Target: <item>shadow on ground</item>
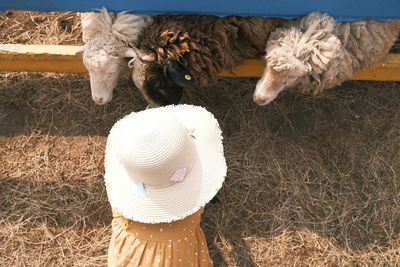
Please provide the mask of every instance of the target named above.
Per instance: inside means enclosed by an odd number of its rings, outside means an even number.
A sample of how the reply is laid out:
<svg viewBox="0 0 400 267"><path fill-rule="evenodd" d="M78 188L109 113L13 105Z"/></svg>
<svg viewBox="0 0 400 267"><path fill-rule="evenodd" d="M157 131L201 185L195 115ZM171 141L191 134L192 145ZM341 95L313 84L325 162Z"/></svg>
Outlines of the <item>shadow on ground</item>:
<svg viewBox="0 0 400 267"><path fill-rule="evenodd" d="M363 263L394 264L400 261L392 251L394 241L399 240L400 224L399 181L400 157L400 83L388 82L350 82L314 97L288 91L267 107L258 107L252 103L252 92L257 79L244 79L221 79L217 85L203 90L187 92L183 102L202 105L215 114L223 129L225 153L229 169L225 184L219 194L222 203L208 205L203 216L203 226L210 246L211 254L217 266L270 266L285 262L289 265L299 262L311 262L316 265L342 265ZM87 76L80 75L29 74L8 75L0 86L0 137L2 165L0 182L1 222L3 226L25 221L33 226L46 224L51 228L75 226L81 229L105 229L111 220L109 207L102 179L104 146L108 132L114 122L130 112L144 109L146 104L128 79L123 80L115 91L113 102L105 106L96 106L91 100ZM11 244L12 240L4 234L0 239ZM104 240L101 244L103 252L107 244ZM32 249L25 254L39 253Z"/></svg>

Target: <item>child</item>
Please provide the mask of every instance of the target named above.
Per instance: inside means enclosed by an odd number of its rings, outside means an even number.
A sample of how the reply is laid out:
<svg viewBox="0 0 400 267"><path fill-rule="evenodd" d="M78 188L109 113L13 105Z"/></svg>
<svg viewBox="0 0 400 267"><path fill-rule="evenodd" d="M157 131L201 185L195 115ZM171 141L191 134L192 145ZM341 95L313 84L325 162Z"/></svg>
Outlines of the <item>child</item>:
<svg viewBox="0 0 400 267"><path fill-rule="evenodd" d="M112 226L113 231L108 254L108 266L139 266L143 267L158 266L174 267L187 266L212 266L213 264L208 254L208 250L203 231L200 227L200 215L204 207L216 194L222 185L227 169L223 151L221 132L217 121L211 113L201 107L186 105L179 105L156 108L130 114L116 123L111 130L107 142L105 160L105 180L108 196L114 215Z"/></svg>

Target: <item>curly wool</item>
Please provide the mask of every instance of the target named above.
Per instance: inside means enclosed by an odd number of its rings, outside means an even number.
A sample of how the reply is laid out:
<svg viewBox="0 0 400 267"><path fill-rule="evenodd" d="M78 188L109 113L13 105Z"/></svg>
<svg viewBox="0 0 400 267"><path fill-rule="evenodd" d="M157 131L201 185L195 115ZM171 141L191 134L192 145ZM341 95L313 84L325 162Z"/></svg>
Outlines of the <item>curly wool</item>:
<svg viewBox="0 0 400 267"><path fill-rule="evenodd" d="M135 43L139 37L144 27L150 24L152 21L151 17L147 15L129 14L126 12L121 12L116 14L109 12L103 7L99 13L82 13L81 16L83 39L85 43L92 39L97 35L103 35L107 37L111 36L126 44L127 45Z"/></svg>
<svg viewBox="0 0 400 267"><path fill-rule="evenodd" d="M234 66L241 63L245 58L261 56L270 33L284 21L283 19L275 18L243 17L233 16L222 18L211 16L189 15L163 15L165 16L154 16L154 23L147 28L143 33L142 37L138 42L138 48L150 54L154 54L159 65L163 68L172 61L176 61L182 64L195 78L200 86L206 86L215 81L219 72L225 69L230 69Z"/></svg>
<svg viewBox="0 0 400 267"><path fill-rule="evenodd" d="M92 99L98 104L102 105L108 103L112 98L112 92L117 83L119 76L128 69L128 58L134 57L135 53L130 51L145 27L153 21L149 15L140 15L130 14L123 12L116 14L109 12L104 8L98 13L85 13L81 14L83 38L86 44L76 52L83 56L83 63L89 72L92 95Z"/></svg>
<svg viewBox="0 0 400 267"><path fill-rule="evenodd" d="M288 70L293 75L303 76L305 72L309 77L319 77L319 84L316 86L312 84L312 79L303 79L299 86L303 91L312 90L315 94L322 90L334 87L351 78L353 74L383 60L400 33L400 21L394 20L385 22L372 20L368 20L349 22L343 22L335 21L330 15L314 12L294 23L287 24L291 27L280 28L271 34L266 47L267 57L267 65L277 71Z"/></svg>

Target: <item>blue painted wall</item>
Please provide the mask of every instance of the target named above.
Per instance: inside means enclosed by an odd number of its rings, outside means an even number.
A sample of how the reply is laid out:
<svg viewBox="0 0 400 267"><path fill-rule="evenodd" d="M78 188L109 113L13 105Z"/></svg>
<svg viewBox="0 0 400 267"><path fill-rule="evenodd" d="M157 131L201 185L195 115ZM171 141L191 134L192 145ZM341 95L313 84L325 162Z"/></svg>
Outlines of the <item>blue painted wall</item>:
<svg viewBox="0 0 400 267"><path fill-rule="evenodd" d="M172 1L162 0L0 0L0 10L16 9L38 11L87 11L104 6L113 11L120 11L129 10L135 13L157 14L164 13L187 13L210 14L222 16L229 15L249 15L286 17L287 18L302 16L310 12L318 10L322 12L326 12L335 17L342 20L372 18L379 19L400 18L400 0L176 0Z"/></svg>

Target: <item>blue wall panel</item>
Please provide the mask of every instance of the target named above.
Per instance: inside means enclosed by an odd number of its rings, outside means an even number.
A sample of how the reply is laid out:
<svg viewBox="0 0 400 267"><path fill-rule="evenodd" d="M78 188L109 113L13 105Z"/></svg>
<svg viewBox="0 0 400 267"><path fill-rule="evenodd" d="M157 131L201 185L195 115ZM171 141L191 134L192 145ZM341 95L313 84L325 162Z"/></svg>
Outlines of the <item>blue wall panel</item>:
<svg viewBox="0 0 400 267"><path fill-rule="evenodd" d="M302 16L310 12L318 10L322 12L326 12L334 16L338 19L357 19L372 18L381 19L396 18L400 19L400 0L177 0L173 1L161 0L70 0L0 0L0 10L14 9L38 11L87 11L104 6L113 11L118 11L129 10L135 13L160 14L161 13L187 13L212 14L221 16L228 15L255 15L262 16L295 17Z"/></svg>

